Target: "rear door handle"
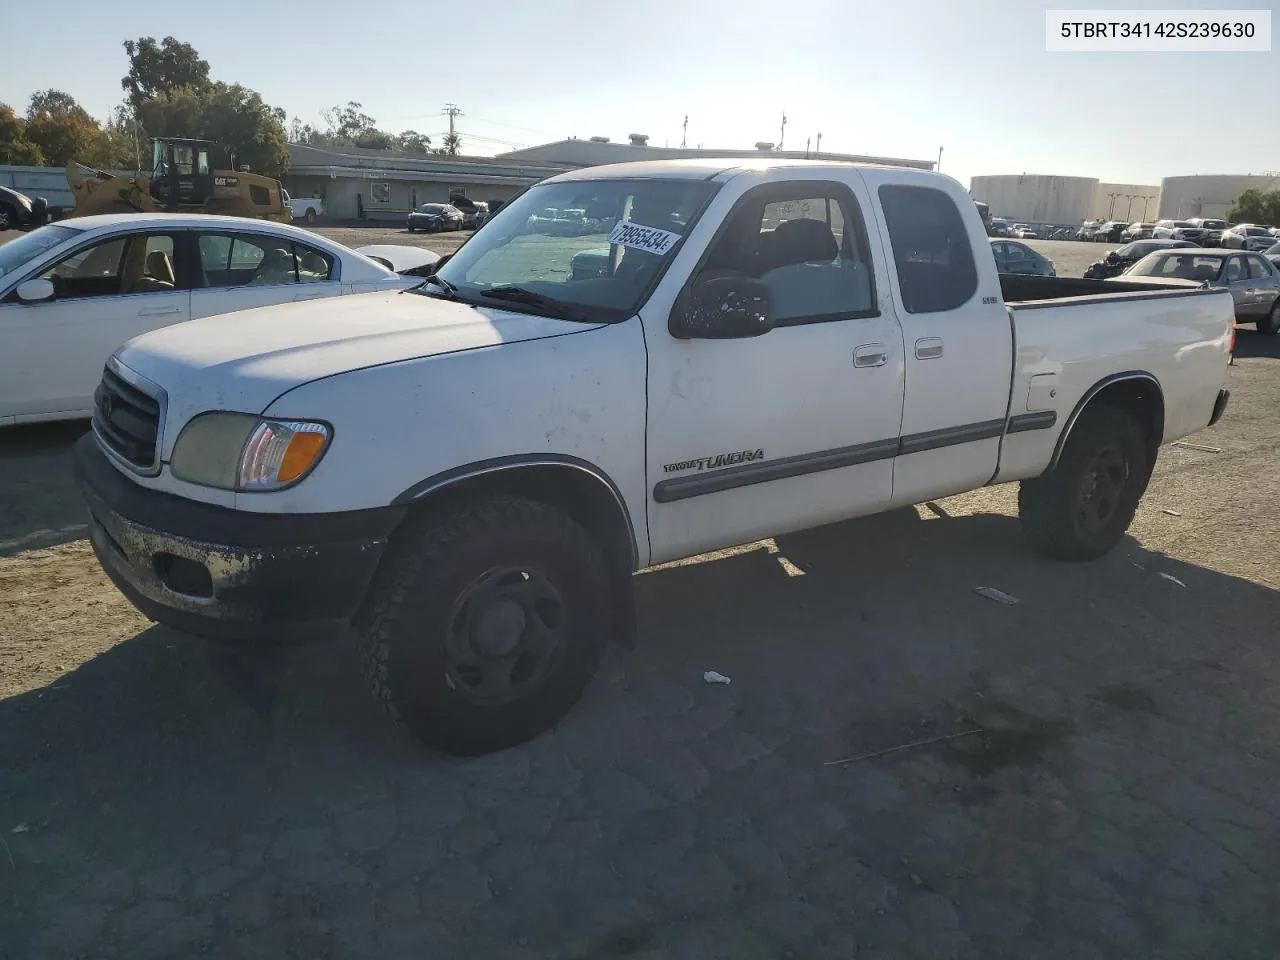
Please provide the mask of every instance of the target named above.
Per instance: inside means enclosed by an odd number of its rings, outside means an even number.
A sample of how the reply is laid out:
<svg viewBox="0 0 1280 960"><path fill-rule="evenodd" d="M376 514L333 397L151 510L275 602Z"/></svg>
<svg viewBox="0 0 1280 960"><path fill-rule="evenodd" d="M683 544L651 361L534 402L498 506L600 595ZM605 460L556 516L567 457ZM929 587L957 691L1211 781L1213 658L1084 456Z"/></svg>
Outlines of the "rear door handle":
<svg viewBox="0 0 1280 960"><path fill-rule="evenodd" d="M139 317L151 317L175 315L183 313L183 308L179 307L169 307L165 308L142 309L139 313Z"/></svg>
<svg viewBox="0 0 1280 960"><path fill-rule="evenodd" d="M915 357L921 360L938 358L942 356L944 351L944 344L942 338L921 338L916 341L915 346Z"/></svg>
<svg viewBox="0 0 1280 960"><path fill-rule="evenodd" d="M853 358L854 367L877 367L885 364L887 360L887 352L884 343L872 343L858 346L854 351Z"/></svg>

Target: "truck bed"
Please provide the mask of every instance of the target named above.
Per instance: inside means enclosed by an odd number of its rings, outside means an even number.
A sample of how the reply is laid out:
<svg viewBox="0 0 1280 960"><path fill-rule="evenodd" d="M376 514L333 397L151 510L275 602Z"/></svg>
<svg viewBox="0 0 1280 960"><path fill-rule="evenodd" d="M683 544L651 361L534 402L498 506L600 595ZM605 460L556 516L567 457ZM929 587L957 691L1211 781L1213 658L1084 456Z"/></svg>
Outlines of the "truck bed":
<svg viewBox="0 0 1280 960"><path fill-rule="evenodd" d="M1207 291L1203 286L1188 284L1186 288L1172 287L1166 283L1146 283L1138 281L1101 280L1067 277L1050 277L1013 274L1000 274L999 278L1004 301L1011 306L1072 298L1088 298L1125 293L1163 294L1172 296Z"/></svg>

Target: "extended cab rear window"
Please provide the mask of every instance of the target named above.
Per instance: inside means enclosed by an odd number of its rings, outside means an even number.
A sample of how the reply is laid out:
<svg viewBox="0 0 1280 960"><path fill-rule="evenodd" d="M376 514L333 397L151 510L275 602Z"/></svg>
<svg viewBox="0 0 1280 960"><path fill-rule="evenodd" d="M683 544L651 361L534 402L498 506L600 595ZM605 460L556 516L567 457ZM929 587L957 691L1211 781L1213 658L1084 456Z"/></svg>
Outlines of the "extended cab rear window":
<svg viewBox="0 0 1280 960"><path fill-rule="evenodd" d="M878 192L890 238L904 309L912 314L950 311L968 302L977 291L977 274L974 257L963 218L952 199L936 188L904 185L882 185Z"/></svg>

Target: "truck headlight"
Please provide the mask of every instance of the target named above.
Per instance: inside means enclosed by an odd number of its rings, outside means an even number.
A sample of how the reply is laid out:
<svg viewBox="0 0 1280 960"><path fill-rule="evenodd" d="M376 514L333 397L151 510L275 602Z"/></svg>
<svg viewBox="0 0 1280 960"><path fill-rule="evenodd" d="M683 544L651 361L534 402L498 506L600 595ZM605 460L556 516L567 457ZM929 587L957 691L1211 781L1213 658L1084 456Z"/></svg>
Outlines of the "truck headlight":
<svg viewBox="0 0 1280 960"><path fill-rule="evenodd" d="M332 436L332 429L326 424L312 421L280 420L239 413L213 412L199 415L188 422L179 436L170 461L170 468L176 478L197 484L236 491L261 492L284 489L300 481L311 472L323 456Z"/></svg>

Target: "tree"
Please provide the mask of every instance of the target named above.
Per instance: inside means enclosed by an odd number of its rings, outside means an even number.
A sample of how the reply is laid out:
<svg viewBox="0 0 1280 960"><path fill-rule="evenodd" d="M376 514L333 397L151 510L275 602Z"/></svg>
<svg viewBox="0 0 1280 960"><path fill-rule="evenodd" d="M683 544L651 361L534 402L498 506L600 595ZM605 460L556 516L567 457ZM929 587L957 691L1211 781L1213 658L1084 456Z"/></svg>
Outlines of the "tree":
<svg viewBox="0 0 1280 960"><path fill-rule="evenodd" d="M191 45L167 35L160 45L151 37L142 37L136 41L128 40L123 43L130 62L129 71L121 82L131 104L136 111L145 102L179 88L201 89L210 86L210 64L201 58Z"/></svg>
<svg viewBox="0 0 1280 960"><path fill-rule="evenodd" d="M457 156L460 151L461 143L459 135L451 132L442 138L442 146L436 152L442 155Z"/></svg>
<svg viewBox="0 0 1280 960"><path fill-rule="evenodd" d="M392 149L396 141L395 136L377 129L370 129L360 134L355 140L355 146L367 149L388 150Z"/></svg>
<svg viewBox="0 0 1280 960"><path fill-rule="evenodd" d="M1255 189L1248 189L1241 194L1227 213L1228 222L1280 225L1280 189L1265 192Z"/></svg>
<svg viewBox="0 0 1280 960"><path fill-rule="evenodd" d="M38 148L46 163L61 166L73 158L86 163L103 159L100 154L102 132L97 122L69 95L61 91L50 89L34 93L28 106L25 128L25 139Z"/></svg>
<svg viewBox="0 0 1280 960"><path fill-rule="evenodd" d="M395 148L407 153L425 154L430 152L431 138L412 130L400 132L396 140Z"/></svg>
<svg viewBox="0 0 1280 960"><path fill-rule="evenodd" d="M26 122L8 104L0 103L0 163L20 165L41 165L44 161L43 154L38 146L26 139Z"/></svg>
<svg viewBox="0 0 1280 960"><path fill-rule="evenodd" d="M211 139L235 151L237 164L248 164L253 171L278 176L286 168L288 159L284 125L278 113L263 101L258 93L240 85L215 82L204 88L179 87L145 102L137 114L148 136L166 136Z"/></svg>
<svg viewBox="0 0 1280 960"><path fill-rule="evenodd" d="M373 117L363 112L361 102L349 101L345 107L336 105L321 112L329 126L331 136L341 143L354 144L360 136L376 130L376 123Z"/></svg>

